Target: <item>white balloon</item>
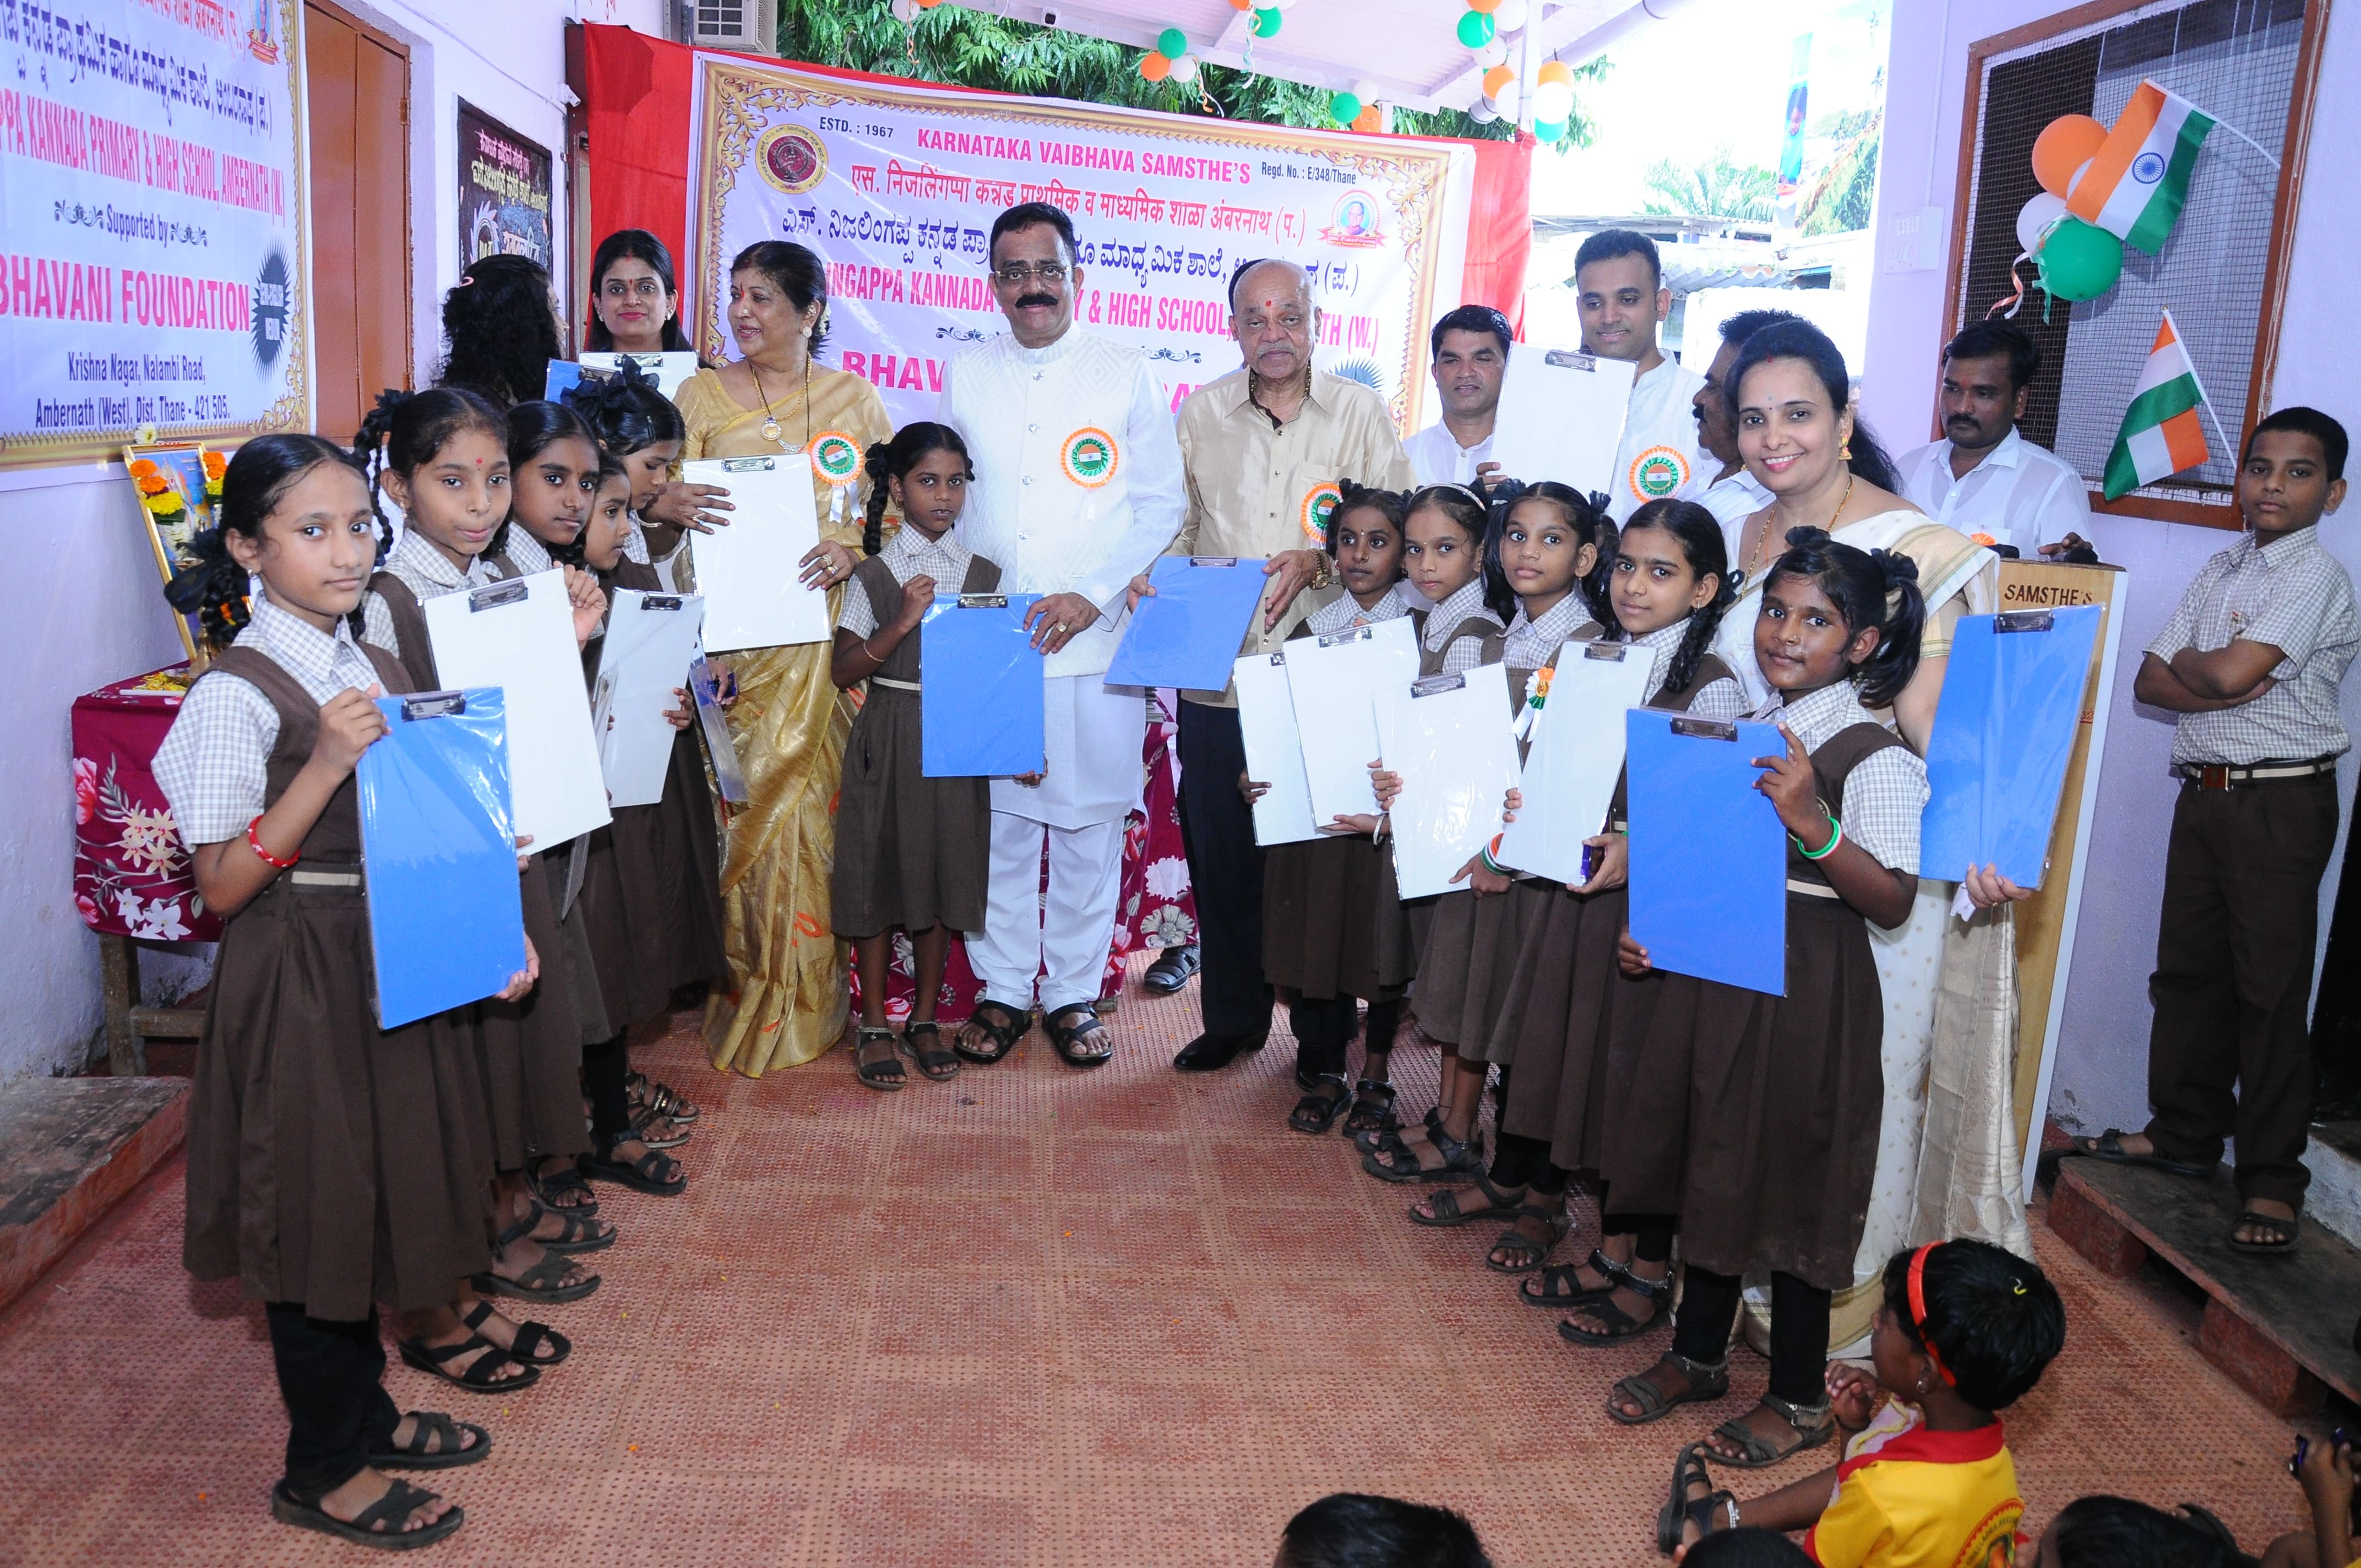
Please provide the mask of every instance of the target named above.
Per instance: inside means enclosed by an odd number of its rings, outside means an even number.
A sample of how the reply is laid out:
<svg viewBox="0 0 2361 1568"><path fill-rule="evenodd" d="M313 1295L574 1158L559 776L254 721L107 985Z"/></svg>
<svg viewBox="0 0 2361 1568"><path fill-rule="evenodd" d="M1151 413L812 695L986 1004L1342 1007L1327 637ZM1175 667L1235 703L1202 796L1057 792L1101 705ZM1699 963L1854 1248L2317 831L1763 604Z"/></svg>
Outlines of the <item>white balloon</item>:
<svg viewBox="0 0 2361 1568"><path fill-rule="evenodd" d="M1354 83L1351 92L1366 104L1375 104L1390 96L1381 84L1372 80L1366 79Z"/></svg>
<svg viewBox="0 0 2361 1568"><path fill-rule="evenodd" d="M2077 168L2070 178L2069 188L2069 195L2072 194L2083 176L2091 167L2092 159L2084 159Z"/></svg>
<svg viewBox="0 0 2361 1568"><path fill-rule="evenodd" d="M1488 101L1500 117L1512 120L1520 119L1521 97L1517 89L1512 83L1499 94L1491 97Z"/></svg>
<svg viewBox="0 0 2361 1568"><path fill-rule="evenodd" d="M1524 26L1528 17L1528 0L1500 0L1492 14L1497 36L1515 32Z"/></svg>
<svg viewBox="0 0 2361 1568"><path fill-rule="evenodd" d="M1193 83L1199 76L1200 63L1194 54L1185 54L1171 60L1167 80L1182 84Z"/></svg>
<svg viewBox="0 0 2361 1568"><path fill-rule="evenodd" d="M1473 59L1481 69L1488 70L1505 62L1508 55L1507 46L1496 36L1473 52Z"/></svg>
<svg viewBox="0 0 2361 1568"><path fill-rule="evenodd" d="M2038 253L2044 230L2068 214L2067 204L2064 199L2046 192L2037 192L2021 210L2015 224L2015 232L2022 251L2028 254Z"/></svg>
<svg viewBox="0 0 2361 1568"><path fill-rule="evenodd" d="M1563 123L1569 115L1574 101L1574 90L1565 82L1550 82L1536 84L1532 101L1534 118L1540 122Z"/></svg>
<svg viewBox="0 0 2361 1568"><path fill-rule="evenodd" d="M906 26L913 23L920 14L920 10L915 0L893 0L892 14Z"/></svg>
<svg viewBox="0 0 2361 1568"><path fill-rule="evenodd" d="M1493 123L1501 117L1499 112L1486 100L1479 98L1468 111L1471 118L1479 125Z"/></svg>

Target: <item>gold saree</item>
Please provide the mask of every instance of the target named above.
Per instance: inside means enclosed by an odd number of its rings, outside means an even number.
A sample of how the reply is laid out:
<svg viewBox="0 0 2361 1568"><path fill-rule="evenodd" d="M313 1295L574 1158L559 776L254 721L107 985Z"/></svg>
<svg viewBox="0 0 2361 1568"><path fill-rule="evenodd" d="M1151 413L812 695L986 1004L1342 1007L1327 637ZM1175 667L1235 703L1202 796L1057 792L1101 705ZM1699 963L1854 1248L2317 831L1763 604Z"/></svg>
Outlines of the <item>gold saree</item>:
<svg viewBox="0 0 2361 1568"><path fill-rule="evenodd" d="M852 704L829 680L832 645L823 642L740 652L722 660L736 673L740 696L730 717L750 795L730 822L721 882L734 990L708 999L704 1031L715 1068L759 1077L768 1069L800 1065L825 1054L843 1031L848 1007L845 965L829 919L835 807ZM686 426L683 459L761 455L801 448L811 435L839 430L863 447L890 437L894 429L875 389L862 378L813 366L807 411L800 390L774 403L783 439L763 439L764 410L741 408L709 370L684 384L676 400ZM829 487L815 480L822 537L859 549L862 514L857 489L849 510L831 521ZM844 588L828 591L831 625Z"/></svg>

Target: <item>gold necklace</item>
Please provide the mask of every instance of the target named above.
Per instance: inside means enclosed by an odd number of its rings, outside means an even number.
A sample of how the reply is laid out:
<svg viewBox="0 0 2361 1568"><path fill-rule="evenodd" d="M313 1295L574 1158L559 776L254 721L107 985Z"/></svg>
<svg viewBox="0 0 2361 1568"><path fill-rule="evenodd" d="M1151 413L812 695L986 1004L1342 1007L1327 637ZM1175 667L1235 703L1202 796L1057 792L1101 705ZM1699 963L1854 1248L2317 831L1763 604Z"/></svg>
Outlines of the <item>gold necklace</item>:
<svg viewBox="0 0 2361 1568"><path fill-rule="evenodd" d="M750 357L745 362L763 401L765 420L758 431L763 439L782 445L783 449L790 453L801 451L803 447L785 447L782 439L783 430L774 415L758 368ZM811 415L809 396L810 357L807 351L804 361L804 378L803 399L805 416L805 447L809 446Z"/></svg>
<svg viewBox="0 0 2361 1568"><path fill-rule="evenodd" d="M1755 581L1763 563L1775 514L1775 507L1766 514L1753 551L1750 554L1745 575L1748 581ZM1837 507L1831 514L1826 532L1833 535L1837 521L1849 502L1857 477L1849 474L1847 485Z"/></svg>

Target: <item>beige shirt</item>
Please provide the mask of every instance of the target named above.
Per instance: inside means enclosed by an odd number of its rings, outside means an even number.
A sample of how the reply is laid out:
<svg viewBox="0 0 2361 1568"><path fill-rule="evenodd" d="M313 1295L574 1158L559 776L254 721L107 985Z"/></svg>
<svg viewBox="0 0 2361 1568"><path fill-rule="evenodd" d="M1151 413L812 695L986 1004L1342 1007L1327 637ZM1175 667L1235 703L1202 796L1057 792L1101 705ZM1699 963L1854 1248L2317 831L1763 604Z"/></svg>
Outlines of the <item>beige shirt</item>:
<svg viewBox="0 0 2361 1568"><path fill-rule="evenodd" d="M1325 515L1341 482L1407 490L1415 477L1390 413L1378 394L1357 382L1314 370L1309 397L1296 418L1275 430L1269 416L1250 400L1247 372L1241 368L1199 389L1184 402L1179 416L1179 436L1185 471L1188 510L1170 554L1265 558L1289 550L1323 547ZM1277 625L1266 630L1257 613L1240 649L1241 654L1270 652L1307 617L1342 590L1301 593ZM1210 706L1235 707L1235 692L1184 692L1186 698Z"/></svg>

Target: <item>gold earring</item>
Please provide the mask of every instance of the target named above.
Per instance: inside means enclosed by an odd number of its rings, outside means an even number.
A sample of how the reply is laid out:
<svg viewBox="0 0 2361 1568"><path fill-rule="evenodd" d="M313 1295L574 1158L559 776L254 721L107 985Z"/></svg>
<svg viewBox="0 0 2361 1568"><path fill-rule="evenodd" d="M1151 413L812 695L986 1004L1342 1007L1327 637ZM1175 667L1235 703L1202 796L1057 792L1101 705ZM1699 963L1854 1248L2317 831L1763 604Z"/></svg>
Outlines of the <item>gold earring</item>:
<svg viewBox="0 0 2361 1568"><path fill-rule="evenodd" d="M1840 447L1839 457L1841 461L1850 462L1852 455L1849 437L1847 438Z"/></svg>

